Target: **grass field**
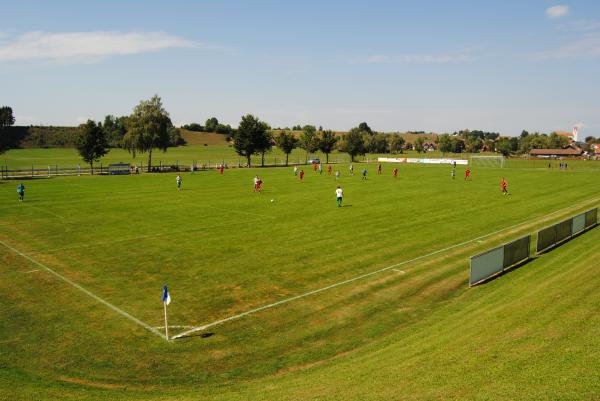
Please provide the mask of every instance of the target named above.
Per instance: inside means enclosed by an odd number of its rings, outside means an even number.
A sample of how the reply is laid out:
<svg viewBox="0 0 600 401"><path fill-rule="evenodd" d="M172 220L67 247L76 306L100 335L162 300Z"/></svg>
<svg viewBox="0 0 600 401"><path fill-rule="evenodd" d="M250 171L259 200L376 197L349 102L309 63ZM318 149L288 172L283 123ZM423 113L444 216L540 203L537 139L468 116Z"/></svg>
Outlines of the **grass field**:
<svg viewBox="0 0 600 401"><path fill-rule="evenodd" d="M183 191L177 192L173 174L109 177L67 177L26 181L26 202L17 202L16 181L0 181L0 327L5 334L0 342L0 399L227 400L266 399L388 400L393 399L596 399L599 392L599 281L593 260L599 256L600 231L591 231L531 263L484 286L467 289L469 256L600 203L598 173L595 169L549 170L523 165L519 168L474 170L472 181L451 180L448 166L402 165L395 181L389 164L379 177L372 166L367 181L348 175L346 166L340 166L345 207L335 208L335 178L308 171L303 183L294 178L290 168L229 170L222 176L212 171L183 175ZM162 286L168 283L173 301L168 310L171 335L281 301L288 301L167 343L161 336L163 323ZM252 193L252 177L259 173L265 182L263 194ZM500 176L507 177L512 196L500 196Z"/></svg>
<svg viewBox="0 0 600 401"><path fill-rule="evenodd" d="M170 148L165 152L153 151L153 165L171 165L178 164L188 168L194 160L198 166L206 165L215 167L218 163L223 162L231 166L245 165L246 160L236 154L233 148L221 141L208 136L222 135L204 133L201 140L209 142L208 146L204 146L197 141L190 141L191 145ZM0 156L0 167L5 166L9 169L20 169L27 170L32 168L44 170L50 165L56 165L60 168L74 168L79 164L83 167L87 167L82 161L76 150L71 148L52 148L48 149L32 148L30 149L13 149L8 151ZM96 164L97 168L101 162L105 167L110 164L123 162L135 165L147 165L147 154L138 154L135 159L125 149L113 149ZM383 155L371 154L356 157L356 161L375 161L378 156L389 157L437 158L444 157L459 159L469 159L472 154L442 154L438 152L418 153L414 151L406 151L405 153L392 155L388 154ZM547 170L549 161L544 159L532 160L517 158L510 158L505 161L505 168L530 169ZM568 161L570 170L600 170L600 163L595 161L577 160ZM285 165L285 155L276 147L271 152L265 155L265 165ZM304 163L307 158L306 152L301 149L294 149L289 158L289 164ZM330 163L346 163L350 161L348 154L336 152L330 155ZM308 158L317 157L324 163L327 157L320 152L308 156ZM253 166L259 166L262 158L256 154L252 159ZM554 170L558 168L559 161L555 159L552 163ZM482 155L494 155L489 153Z"/></svg>

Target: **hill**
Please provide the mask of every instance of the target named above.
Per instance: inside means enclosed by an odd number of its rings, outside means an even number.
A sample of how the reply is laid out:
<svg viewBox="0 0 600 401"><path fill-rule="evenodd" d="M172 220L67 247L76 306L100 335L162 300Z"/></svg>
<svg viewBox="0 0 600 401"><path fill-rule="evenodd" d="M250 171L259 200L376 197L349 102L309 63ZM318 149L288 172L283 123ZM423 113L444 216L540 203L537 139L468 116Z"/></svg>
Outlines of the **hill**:
<svg viewBox="0 0 600 401"><path fill-rule="evenodd" d="M228 145L227 139L226 135L214 133L192 131L180 128L180 133L187 145L198 145L202 146L209 145Z"/></svg>

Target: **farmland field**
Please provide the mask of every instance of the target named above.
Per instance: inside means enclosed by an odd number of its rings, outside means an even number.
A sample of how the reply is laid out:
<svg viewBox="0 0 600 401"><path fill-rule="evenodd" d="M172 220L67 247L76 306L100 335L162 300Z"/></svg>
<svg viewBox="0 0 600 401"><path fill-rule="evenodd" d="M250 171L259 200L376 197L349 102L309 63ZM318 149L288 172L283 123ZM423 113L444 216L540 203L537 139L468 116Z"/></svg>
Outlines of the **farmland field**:
<svg viewBox="0 0 600 401"><path fill-rule="evenodd" d="M183 175L183 191L177 192L174 174L106 177L68 177L27 180L25 202L17 202L16 181L0 181L0 329L0 399L33 399L213 399L465 399L592 399L599 392L598 316L589 313L600 306L595 269L589 261L600 256L596 245L600 235L594 230L523 267L484 286L467 290L469 256L600 204L600 172L592 162L574 162L570 171L550 170L524 160L508 169L474 169L471 181L463 181L461 168L456 180L451 180L448 166L401 165L398 179L391 177L392 165L384 165L384 175L376 175L374 165L357 164L355 176L350 176L346 165L339 165L341 180L309 171L301 183L288 168L226 170L223 176L212 170ZM173 301L168 308L172 335L230 317L237 318L168 342L163 337L162 285L168 284ZM252 178L258 173L265 181L263 193L252 192ZM344 188L344 207L336 208L334 190L338 184ZM500 195L500 177L506 176L511 196ZM536 372L518 368L525 365L544 374L538 383ZM238 318L239 314L265 306L269 307ZM367 165L368 180L362 180L359 173ZM527 391L519 391L519 382L528 382ZM2 157L9 160L15 149Z"/></svg>

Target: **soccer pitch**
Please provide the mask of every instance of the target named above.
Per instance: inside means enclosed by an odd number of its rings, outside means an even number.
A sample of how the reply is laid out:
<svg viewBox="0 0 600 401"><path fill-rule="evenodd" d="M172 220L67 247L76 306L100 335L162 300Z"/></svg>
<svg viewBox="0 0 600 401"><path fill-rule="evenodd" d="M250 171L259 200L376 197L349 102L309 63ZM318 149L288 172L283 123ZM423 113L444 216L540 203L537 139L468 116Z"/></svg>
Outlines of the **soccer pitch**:
<svg viewBox="0 0 600 401"><path fill-rule="evenodd" d="M290 168L238 169L183 174L183 191L177 191L174 174L143 174L138 176L78 177L26 180L25 202L17 202L16 181L0 182L0 247L3 333L11 333L0 345L4 378L13 383L28 384L34 392L36 383L99 381L116 385L163 390L172 386L213 386L265 377L327 360L380 340L395 331L420 320L441 304L467 292L469 256L600 203L598 173L591 169L567 171L522 168L473 170L470 181L463 180L463 168L452 181L449 166L400 165L398 179L392 177L393 164L383 166L383 175L376 175L376 164L355 164L355 176L349 176L347 165L333 166L342 173L339 182L325 171L320 175L307 168L301 183ZM168 342L164 340L162 285L168 284L173 302L168 306L170 335L189 332L186 336ZM253 193L253 177L258 173L265 183L262 193ZM338 184L344 189L344 207L336 208L335 189ZM500 195L500 177L507 178L510 196ZM366 181L360 176L363 166L369 169Z"/></svg>

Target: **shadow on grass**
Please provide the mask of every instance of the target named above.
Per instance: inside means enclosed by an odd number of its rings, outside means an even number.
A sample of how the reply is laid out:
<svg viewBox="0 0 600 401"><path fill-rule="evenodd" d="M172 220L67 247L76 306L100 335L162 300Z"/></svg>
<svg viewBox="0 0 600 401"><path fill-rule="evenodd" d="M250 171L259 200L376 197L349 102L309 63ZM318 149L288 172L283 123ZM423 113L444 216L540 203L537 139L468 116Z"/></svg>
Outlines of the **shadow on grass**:
<svg viewBox="0 0 600 401"><path fill-rule="evenodd" d="M501 277L530 263L538 258L538 256L533 256L520 262L507 268L502 271L472 285L469 287L475 287L486 284Z"/></svg>
<svg viewBox="0 0 600 401"><path fill-rule="evenodd" d="M188 335L177 338L176 340L182 340L190 338L198 337L203 338L207 338L211 337L216 333L212 332L200 332L198 333L192 333Z"/></svg>

